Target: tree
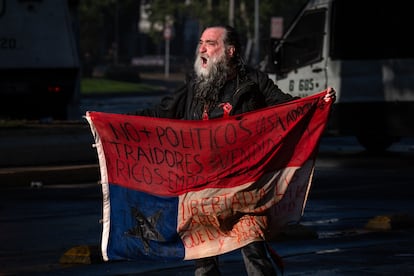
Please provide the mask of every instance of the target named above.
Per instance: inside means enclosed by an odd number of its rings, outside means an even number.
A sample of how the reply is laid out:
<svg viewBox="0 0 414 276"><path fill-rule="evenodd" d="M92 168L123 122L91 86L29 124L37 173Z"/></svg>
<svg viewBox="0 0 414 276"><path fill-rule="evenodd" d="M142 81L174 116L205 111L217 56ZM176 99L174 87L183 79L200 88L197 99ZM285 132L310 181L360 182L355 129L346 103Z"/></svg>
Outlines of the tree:
<svg viewBox="0 0 414 276"><path fill-rule="evenodd" d="M130 38L126 33L137 32L136 27L132 22L138 22L139 16L140 1L132 0L102 0L98 1L90 0L82 0L79 4L80 46L81 52L85 53L87 52L92 55L99 58L113 56L119 52L123 53L128 52L127 48L127 44L132 42Z"/></svg>
<svg viewBox="0 0 414 276"><path fill-rule="evenodd" d="M113 61L114 57L110 58L109 54L119 54L119 60L127 62L132 56L150 54L155 51L159 54L163 54L163 30L167 24L171 24L174 32L171 42L171 51L172 55L191 57L198 40L199 33L206 26L214 24L227 24L229 20L229 8L230 0L181 0L177 1L169 0L81 0L79 4L80 34L80 46L82 54L86 52L100 58L106 57ZM260 0L260 53L264 54L269 44L270 32L270 21L272 16L284 16L286 26L306 0ZM234 0L234 25L241 35L242 45L248 46L254 35L254 1L248 0ZM148 34L140 33L137 26L140 19L141 7L149 15L150 29ZM196 34L189 39L187 33L189 24Z"/></svg>
<svg viewBox="0 0 414 276"><path fill-rule="evenodd" d="M165 26L167 16L172 17L175 27L183 24L183 21L189 18L197 20L199 31L208 25L221 24L228 24L229 20L228 16L229 12L230 0L187 0L175 1L153 0L148 2L149 4L147 9L152 26ZM271 0L260 0L260 45L264 48L268 45L270 36L270 22L272 16L287 16L285 21L289 22L306 0L281 0L277 1ZM234 15L234 25L243 36L241 37L243 45L248 45L252 41L254 34L254 26L253 22L254 16L254 1L248 0L235 0ZM158 42L162 39L160 27L151 29L151 37Z"/></svg>

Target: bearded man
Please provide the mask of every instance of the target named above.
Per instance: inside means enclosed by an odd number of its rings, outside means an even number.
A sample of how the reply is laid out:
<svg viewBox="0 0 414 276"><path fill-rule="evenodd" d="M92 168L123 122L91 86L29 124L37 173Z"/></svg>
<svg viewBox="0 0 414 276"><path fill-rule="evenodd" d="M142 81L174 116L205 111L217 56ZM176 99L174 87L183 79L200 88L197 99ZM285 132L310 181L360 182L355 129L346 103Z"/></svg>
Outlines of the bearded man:
<svg viewBox="0 0 414 276"><path fill-rule="evenodd" d="M245 65L241 56L241 50L239 38L234 28L227 26L213 26L205 29L200 38L196 53L193 72L182 87L176 90L174 94L163 99L160 104L153 108L134 113L138 115L189 120L197 120L224 117L243 113L296 99L290 95L282 92L266 74ZM256 241L245 246L241 250L246 269L248 275L277 275L272 262L268 255L266 244L262 241ZM220 275L217 256L195 260L195 275ZM325 96L326 101L335 96L335 91L331 88Z"/></svg>

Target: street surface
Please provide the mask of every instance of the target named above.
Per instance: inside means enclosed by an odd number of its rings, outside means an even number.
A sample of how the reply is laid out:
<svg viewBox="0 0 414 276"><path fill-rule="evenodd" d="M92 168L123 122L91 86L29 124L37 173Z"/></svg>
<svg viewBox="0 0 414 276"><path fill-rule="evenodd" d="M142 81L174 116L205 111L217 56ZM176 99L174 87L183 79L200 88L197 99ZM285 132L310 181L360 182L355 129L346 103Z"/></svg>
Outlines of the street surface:
<svg viewBox="0 0 414 276"><path fill-rule="evenodd" d="M412 217L414 213L413 189L414 179L414 139L407 139L395 145L386 153L373 155L365 152L352 137L325 137L322 141L319 156L317 160L314 180L301 225L317 234L317 239L292 231L286 233L285 239L271 244L285 262L285 275L414 275L414 227ZM92 252L91 264L60 264L59 259L71 248L82 245L96 249L100 242L101 196L100 187L96 178L96 182L86 183L61 184L57 182L51 185L24 187L13 187L9 185L0 191L0 275L193 275L193 262L101 262L97 252ZM221 256L221 266L223 275L245 275L239 251ZM385 230L367 228L368 222Z"/></svg>

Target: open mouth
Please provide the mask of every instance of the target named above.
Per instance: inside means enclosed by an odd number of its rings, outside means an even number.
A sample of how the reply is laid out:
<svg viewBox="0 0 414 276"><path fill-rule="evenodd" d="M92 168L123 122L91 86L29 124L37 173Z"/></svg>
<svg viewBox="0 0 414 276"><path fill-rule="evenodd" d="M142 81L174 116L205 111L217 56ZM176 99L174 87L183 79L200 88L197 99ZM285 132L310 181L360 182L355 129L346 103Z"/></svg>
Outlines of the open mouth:
<svg viewBox="0 0 414 276"><path fill-rule="evenodd" d="M202 65L202 66L206 66L207 64L207 60L208 62L207 58L203 57L201 57Z"/></svg>

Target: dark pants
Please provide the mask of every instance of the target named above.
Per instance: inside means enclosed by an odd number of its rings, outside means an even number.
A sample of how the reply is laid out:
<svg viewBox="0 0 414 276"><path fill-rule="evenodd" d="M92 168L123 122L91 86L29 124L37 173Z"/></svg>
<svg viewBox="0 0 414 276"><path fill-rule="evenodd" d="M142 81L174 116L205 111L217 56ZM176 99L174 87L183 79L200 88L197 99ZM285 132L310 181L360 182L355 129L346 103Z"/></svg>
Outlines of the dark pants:
<svg viewBox="0 0 414 276"><path fill-rule="evenodd" d="M276 275L276 271L273 266L272 260L268 257L266 247L264 242L253 242L243 247L241 250L246 270L248 275L252 276L261 275ZM195 276L212 276L221 275L219 268L218 259L217 255L212 257L209 257L195 260Z"/></svg>

